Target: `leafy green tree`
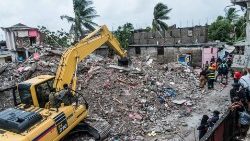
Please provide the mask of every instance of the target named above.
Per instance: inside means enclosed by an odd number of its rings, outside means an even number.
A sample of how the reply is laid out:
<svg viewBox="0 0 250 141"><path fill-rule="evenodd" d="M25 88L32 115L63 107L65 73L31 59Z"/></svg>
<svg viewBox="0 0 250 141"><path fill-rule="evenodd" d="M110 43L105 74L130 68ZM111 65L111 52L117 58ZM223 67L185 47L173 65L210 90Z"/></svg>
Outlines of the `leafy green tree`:
<svg viewBox="0 0 250 141"><path fill-rule="evenodd" d="M126 49L127 49L129 45L131 42L131 41L133 34L134 27L133 26L131 23L127 23L122 26L119 26L117 30L114 33L116 37L119 41L122 47Z"/></svg>
<svg viewBox="0 0 250 141"><path fill-rule="evenodd" d="M93 4L92 0L73 0L74 17L72 17L67 15L63 15L62 14L61 19L65 19L69 22L72 23L71 29L72 30L70 31L74 33L75 39L73 40L78 41L85 35L84 30L88 30L92 31L96 28L93 27L98 25L94 22L93 23L93 19L99 16L94 8L94 7L90 6Z"/></svg>
<svg viewBox="0 0 250 141"><path fill-rule="evenodd" d="M218 16L217 20L210 25L208 31L208 36L210 40L219 40L225 42L226 42L229 44L233 44L231 43L236 42L245 38L246 34L246 12L245 14L241 16L237 13L240 11L233 7L229 7L225 12L225 17L221 16ZM245 10L243 9L242 9L243 11Z"/></svg>
<svg viewBox="0 0 250 141"><path fill-rule="evenodd" d="M241 16L237 22L235 24L235 32L236 36L235 34L237 41L239 40L243 40L246 36L246 17L245 16Z"/></svg>
<svg viewBox="0 0 250 141"><path fill-rule="evenodd" d="M152 23L152 27L153 31L166 31L168 29L168 25L165 22L165 21L170 19L169 15L168 17L169 12L173 9L169 9L168 6L162 3L158 3L154 8L153 18L154 16Z"/></svg>
<svg viewBox="0 0 250 141"><path fill-rule="evenodd" d="M219 16L218 15L217 20L223 20L225 18L223 16Z"/></svg>
<svg viewBox="0 0 250 141"><path fill-rule="evenodd" d="M208 37L212 40L219 40L223 42L225 42L229 40L230 38L230 34L233 30L233 26L231 24L229 20L225 19L221 19L221 17L218 17L216 21L211 24L208 29Z"/></svg>
<svg viewBox="0 0 250 141"><path fill-rule="evenodd" d="M231 43L244 39L244 38L246 34L245 32L246 28L246 15L242 16L241 16L237 13L240 11L235 8L231 7L225 12L225 17L221 16L218 16L216 21L212 23L209 27L208 31L208 35L210 40L219 40L224 42Z"/></svg>
<svg viewBox="0 0 250 141"><path fill-rule="evenodd" d="M39 30L43 35L44 33L44 43L52 46L69 47L71 44L69 40L69 34L62 29L55 32L49 30L44 26L38 26Z"/></svg>

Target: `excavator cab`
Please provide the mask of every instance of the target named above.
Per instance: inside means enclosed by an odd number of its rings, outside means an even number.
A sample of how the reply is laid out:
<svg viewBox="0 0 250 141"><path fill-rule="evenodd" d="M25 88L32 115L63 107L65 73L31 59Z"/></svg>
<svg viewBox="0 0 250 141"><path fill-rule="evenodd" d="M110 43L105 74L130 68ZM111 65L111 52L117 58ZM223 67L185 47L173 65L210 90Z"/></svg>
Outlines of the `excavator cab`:
<svg viewBox="0 0 250 141"><path fill-rule="evenodd" d="M16 106L20 104L24 104L28 106L31 105L33 105L37 107L44 108L47 102L48 104L49 100L49 94L55 90L53 88L54 76L45 75L41 75L41 76L36 77L18 84L16 88L13 90L13 94L14 104Z"/></svg>

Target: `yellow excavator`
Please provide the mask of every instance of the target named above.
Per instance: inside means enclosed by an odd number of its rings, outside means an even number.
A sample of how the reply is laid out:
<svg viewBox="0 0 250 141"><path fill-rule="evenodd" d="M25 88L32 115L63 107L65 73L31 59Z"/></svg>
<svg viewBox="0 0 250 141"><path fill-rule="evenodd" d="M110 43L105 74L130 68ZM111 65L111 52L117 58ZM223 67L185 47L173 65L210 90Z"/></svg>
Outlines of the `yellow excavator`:
<svg viewBox="0 0 250 141"><path fill-rule="evenodd" d="M78 103L80 93L76 92L77 74L77 64L98 48L105 44L112 48L122 59L123 64L127 66L127 61L124 61L127 55L126 51L122 49L118 41L105 25L100 27L91 33L74 46L66 50L63 54L57 70L56 76L46 75L41 75L18 84L15 90L13 90L13 96L15 107L6 109L0 112L0 141L57 141L62 139L72 132L86 130L95 137L96 140L100 140L106 136L107 136L110 125L106 123L102 125L100 124L91 124L84 122L88 114L88 105L86 99L82 104Z"/></svg>

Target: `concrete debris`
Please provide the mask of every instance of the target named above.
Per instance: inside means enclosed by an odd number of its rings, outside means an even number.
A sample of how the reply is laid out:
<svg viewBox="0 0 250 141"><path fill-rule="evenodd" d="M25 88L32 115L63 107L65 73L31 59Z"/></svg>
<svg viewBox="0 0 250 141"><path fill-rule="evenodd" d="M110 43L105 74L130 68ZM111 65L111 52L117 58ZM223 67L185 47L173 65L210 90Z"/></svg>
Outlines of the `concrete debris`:
<svg viewBox="0 0 250 141"><path fill-rule="evenodd" d="M148 136L151 136L149 137L153 136L153 137L157 135L155 131L151 131L153 132L148 133Z"/></svg>
<svg viewBox="0 0 250 141"><path fill-rule="evenodd" d="M175 104L181 105L185 103L186 102L188 101L186 100L173 100L172 102Z"/></svg>
<svg viewBox="0 0 250 141"><path fill-rule="evenodd" d="M133 119L134 120L142 120L142 118L140 114L136 113L131 113L133 114L129 114L129 118Z"/></svg>
<svg viewBox="0 0 250 141"><path fill-rule="evenodd" d="M59 50L48 50L47 52L50 54L61 56L63 52Z"/></svg>
<svg viewBox="0 0 250 141"><path fill-rule="evenodd" d="M165 96L170 97L175 97L176 95L176 91L174 89L170 88L163 88L163 93L164 91Z"/></svg>
<svg viewBox="0 0 250 141"><path fill-rule="evenodd" d="M8 64L6 64L0 67L0 75L5 71L8 66Z"/></svg>
<svg viewBox="0 0 250 141"><path fill-rule="evenodd" d="M78 90L83 93L90 106L90 116L97 115L107 121L111 124L111 132L108 140L144 140L145 136L157 137L163 134L169 139L180 138L176 133L186 136L193 131L186 122L180 123L179 120L184 121L194 113L201 111L199 104L202 102L201 91L197 90L199 87L198 78L199 74L191 68L181 65L177 63L161 64L154 58L136 57L132 57L132 67L128 68L117 66L117 60L102 57L95 55L91 55L78 65ZM18 83L38 75L45 74L55 75L62 51L43 50L39 54L39 59L32 58L21 64L17 64L11 63L7 65L9 67L0 66L0 81L2 85L0 91L7 91ZM6 94L1 93L7 99L4 104L0 104L1 108L12 105L12 99L10 93ZM83 102L82 98L79 103Z"/></svg>
<svg viewBox="0 0 250 141"><path fill-rule="evenodd" d="M153 64L153 59L150 59L145 63L149 66L151 66L152 62Z"/></svg>
<svg viewBox="0 0 250 141"><path fill-rule="evenodd" d="M34 57L33 57L35 61L37 61L41 58L40 57L39 53L34 53Z"/></svg>

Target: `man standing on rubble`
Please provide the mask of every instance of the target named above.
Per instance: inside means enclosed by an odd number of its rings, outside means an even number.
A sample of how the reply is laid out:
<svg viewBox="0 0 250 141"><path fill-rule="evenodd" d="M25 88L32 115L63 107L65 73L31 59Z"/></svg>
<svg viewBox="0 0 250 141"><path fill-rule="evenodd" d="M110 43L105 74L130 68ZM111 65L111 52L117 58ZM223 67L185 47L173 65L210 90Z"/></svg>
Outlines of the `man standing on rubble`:
<svg viewBox="0 0 250 141"><path fill-rule="evenodd" d="M208 89L214 89L214 82L216 77L215 76L215 67L211 67L213 66L209 67L208 71L207 71L208 85Z"/></svg>
<svg viewBox="0 0 250 141"><path fill-rule="evenodd" d="M222 84L226 84L227 86L228 76L228 66L225 60L224 60L220 66L219 65L219 69L220 69L222 74L221 78L221 82ZM223 83L225 78L226 82L224 83Z"/></svg>
<svg viewBox="0 0 250 141"><path fill-rule="evenodd" d="M207 70L208 69L210 65L209 64L207 60L204 66Z"/></svg>
<svg viewBox="0 0 250 141"><path fill-rule="evenodd" d="M200 76L200 88L203 89L206 84L207 80L207 75L206 77L207 73L207 69L205 68L201 71Z"/></svg>
<svg viewBox="0 0 250 141"><path fill-rule="evenodd" d="M216 62L218 63L216 64L220 64L222 61L223 60L219 57L218 57Z"/></svg>

